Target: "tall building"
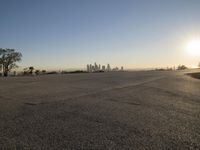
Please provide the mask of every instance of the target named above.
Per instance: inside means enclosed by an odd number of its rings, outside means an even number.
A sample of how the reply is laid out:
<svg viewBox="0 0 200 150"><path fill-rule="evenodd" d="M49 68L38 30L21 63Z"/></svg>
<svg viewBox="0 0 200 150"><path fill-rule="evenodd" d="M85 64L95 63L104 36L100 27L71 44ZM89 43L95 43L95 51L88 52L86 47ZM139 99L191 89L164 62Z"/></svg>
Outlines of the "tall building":
<svg viewBox="0 0 200 150"><path fill-rule="evenodd" d="M95 70L95 66L92 66L91 72L94 72Z"/></svg>
<svg viewBox="0 0 200 150"><path fill-rule="evenodd" d="M105 73L106 69L105 65L104 64L102 67L102 71L104 71Z"/></svg>
<svg viewBox="0 0 200 150"><path fill-rule="evenodd" d="M107 64L107 69L106 69L108 72L112 70L111 69L110 64Z"/></svg>
<svg viewBox="0 0 200 150"><path fill-rule="evenodd" d="M87 72L90 72L90 65L88 63L87 68Z"/></svg>
<svg viewBox="0 0 200 150"><path fill-rule="evenodd" d="M99 69L98 70L98 66L95 61L94 67L94 71L98 71Z"/></svg>
<svg viewBox="0 0 200 150"><path fill-rule="evenodd" d="M100 71L101 69L101 65L99 64L98 70Z"/></svg>
<svg viewBox="0 0 200 150"><path fill-rule="evenodd" d="M89 67L90 69L89 68L90 71L91 73L92 71L92 67L91 63Z"/></svg>
<svg viewBox="0 0 200 150"><path fill-rule="evenodd" d="M87 72L97 72L101 71L105 72L116 71L123 71L124 70L123 66L120 68L116 67L112 69L110 65L111 64L107 64L107 66L103 65L101 66L99 63L98 65L95 61L94 65L90 64L87 64L87 68L86 66L87 70Z"/></svg>

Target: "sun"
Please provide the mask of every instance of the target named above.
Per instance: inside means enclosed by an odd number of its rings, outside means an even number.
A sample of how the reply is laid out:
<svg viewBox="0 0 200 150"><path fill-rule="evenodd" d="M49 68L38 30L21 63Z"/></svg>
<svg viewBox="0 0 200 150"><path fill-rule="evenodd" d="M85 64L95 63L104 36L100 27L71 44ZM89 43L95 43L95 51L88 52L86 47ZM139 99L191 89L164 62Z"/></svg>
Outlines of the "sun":
<svg viewBox="0 0 200 150"><path fill-rule="evenodd" d="M186 47L188 53L189 53L194 56L200 56L200 39L193 39L195 40L191 40L187 45L187 49Z"/></svg>

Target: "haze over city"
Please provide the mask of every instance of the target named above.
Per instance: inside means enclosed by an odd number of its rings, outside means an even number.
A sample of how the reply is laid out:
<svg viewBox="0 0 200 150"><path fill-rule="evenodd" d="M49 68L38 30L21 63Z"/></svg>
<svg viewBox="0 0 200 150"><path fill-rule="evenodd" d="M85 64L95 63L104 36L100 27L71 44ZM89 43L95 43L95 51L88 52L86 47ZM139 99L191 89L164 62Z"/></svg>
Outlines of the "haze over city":
<svg viewBox="0 0 200 150"><path fill-rule="evenodd" d="M164 1L158 0L100 0L61 0L57 1L53 0L34 1L30 0L23 0L13 1L1 0L0 7L0 16L1 20L0 27L0 44L2 48L14 48L23 54L23 60L20 64L21 68L28 66L34 66L38 68L53 69L85 68L86 64L96 62L100 64L105 64L109 63L114 66L123 66L127 69L166 67L176 66L182 64L192 67L196 67L199 61L200 55L196 53L191 53L187 51L188 44L195 40L199 42L200 34L200 22L199 18L200 10L199 8L200 4L200 0L168 0Z"/></svg>

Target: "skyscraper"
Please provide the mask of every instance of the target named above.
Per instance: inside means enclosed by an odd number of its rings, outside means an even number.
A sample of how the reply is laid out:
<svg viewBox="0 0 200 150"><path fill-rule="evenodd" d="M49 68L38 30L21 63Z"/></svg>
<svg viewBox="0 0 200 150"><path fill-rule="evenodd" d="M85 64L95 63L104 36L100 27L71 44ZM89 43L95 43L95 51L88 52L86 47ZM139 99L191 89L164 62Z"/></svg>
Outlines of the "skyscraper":
<svg viewBox="0 0 200 150"><path fill-rule="evenodd" d="M94 71L98 71L98 66L95 61L94 67Z"/></svg>
<svg viewBox="0 0 200 150"><path fill-rule="evenodd" d="M92 66L91 63L89 68L91 69L89 69L91 73L92 71Z"/></svg>
<svg viewBox="0 0 200 150"><path fill-rule="evenodd" d="M107 69L106 69L108 72L112 70L111 69L110 64L107 64Z"/></svg>
<svg viewBox="0 0 200 150"><path fill-rule="evenodd" d="M87 68L87 72L90 72L90 65L88 63Z"/></svg>
<svg viewBox="0 0 200 150"><path fill-rule="evenodd" d="M115 67L116 68L111 68L110 64L107 64L107 66L103 65L101 66L99 63L98 65L95 61L94 65L90 64L87 64L87 68L86 66L87 70L87 72L99 72L103 71L103 72L118 71L123 71L124 69L122 65L121 68Z"/></svg>
<svg viewBox="0 0 200 150"><path fill-rule="evenodd" d="M102 67L102 71L104 71L105 73L106 69L105 65L104 64Z"/></svg>
<svg viewBox="0 0 200 150"><path fill-rule="evenodd" d="M100 71L101 69L101 65L99 64L98 70Z"/></svg>

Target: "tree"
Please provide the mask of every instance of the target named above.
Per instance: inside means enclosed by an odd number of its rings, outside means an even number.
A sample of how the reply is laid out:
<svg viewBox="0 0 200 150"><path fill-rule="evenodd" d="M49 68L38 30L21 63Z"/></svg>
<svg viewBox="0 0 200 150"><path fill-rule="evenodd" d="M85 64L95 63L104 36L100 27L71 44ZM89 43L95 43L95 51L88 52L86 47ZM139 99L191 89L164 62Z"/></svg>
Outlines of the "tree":
<svg viewBox="0 0 200 150"><path fill-rule="evenodd" d="M35 74L38 75L40 74L40 70L35 70Z"/></svg>
<svg viewBox="0 0 200 150"><path fill-rule="evenodd" d="M184 65L179 65L177 69L178 70L182 70L189 69Z"/></svg>
<svg viewBox="0 0 200 150"><path fill-rule="evenodd" d="M6 78L7 77L9 72L12 71L10 70L19 66L16 65L16 61L17 62L21 61L22 54L20 52L16 52L15 49L4 49L0 48L0 66L1 66L3 70L3 74Z"/></svg>
<svg viewBox="0 0 200 150"><path fill-rule="evenodd" d="M42 74L46 74L46 70L42 70Z"/></svg>
<svg viewBox="0 0 200 150"><path fill-rule="evenodd" d="M29 66L29 74L31 74L32 76L34 68L32 65L30 68Z"/></svg>

